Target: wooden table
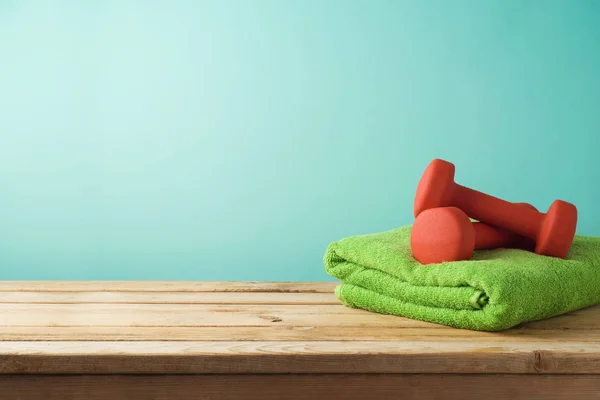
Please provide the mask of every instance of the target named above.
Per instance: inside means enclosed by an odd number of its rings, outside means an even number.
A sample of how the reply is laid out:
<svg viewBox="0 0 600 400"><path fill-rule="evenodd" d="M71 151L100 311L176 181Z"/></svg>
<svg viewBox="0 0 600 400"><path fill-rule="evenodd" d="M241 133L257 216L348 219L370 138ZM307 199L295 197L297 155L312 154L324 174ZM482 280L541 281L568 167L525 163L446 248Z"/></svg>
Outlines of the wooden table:
<svg viewBox="0 0 600 400"><path fill-rule="evenodd" d="M249 399L437 399L599 399L600 392L600 307L594 307L498 333L486 333L455 329L399 317L381 315L348 308L340 304L333 294L334 283L184 282L0 282L0 398L13 399Z"/></svg>

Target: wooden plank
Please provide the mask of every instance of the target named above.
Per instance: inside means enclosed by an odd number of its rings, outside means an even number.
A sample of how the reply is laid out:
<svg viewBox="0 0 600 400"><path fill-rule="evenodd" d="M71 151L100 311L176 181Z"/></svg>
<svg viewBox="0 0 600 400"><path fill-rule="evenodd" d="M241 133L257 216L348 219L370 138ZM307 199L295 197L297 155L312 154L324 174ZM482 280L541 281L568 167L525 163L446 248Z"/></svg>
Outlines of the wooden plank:
<svg viewBox="0 0 600 400"><path fill-rule="evenodd" d="M28 304L0 303L0 326L169 326L173 327L186 326L337 326L341 327L360 326L431 328L446 328L441 325L395 316L374 313L359 309L352 309L341 304L318 304L309 306L296 304L115 304L108 303L68 304ZM546 329L555 330L570 328L596 330L600 329L600 305L545 320L522 325L522 329L542 330Z"/></svg>
<svg viewBox="0 0 600 400"><path fill-rule="evenodd" d="M107 327L46 327L12 326L0 328L0 341L291 341L324 341L328 340L343 341L392 341L463 342L467 340L493 340L498 343L525 342L535 342L542 346L547 342L575 341L580 342L600 342L600 330L559 329L555 330L534 330L521 328L498 332L481 332L444 327L426 328L371 326L357 327L351 326L342 328L335 326L275 326L231 326L179 327Z"/></svg>
<svg viewBox="0 0 600 400"><path fill-rule="evenodd" d="M568 313L549 318L531 322L521 325L522 329L541 330L573 329L586 330L584 329L595 330L600 329L600 305L596 305Z"/></svg>
<svg viewBox="0 0 600 400"><path fill-rule="evenodd" d="M553 329L566 329L570 328L585 329L600 329L600 304L550 318L532 322L522 325L528 329L538 330Z"/></svg>
<svg viewBox="0 0 600 400"><path fill-rule="evenodd" d="M95 303L130 304L297 304L301 305L324 304L341 304L333 293L311 293L259 292L160 292L104 291L96 292L92 291L80 292L69 291L61 292L36 292L0 291L0 303L51 304L72 304Z"/></svg>
<svg viewBox="0 0 600 400"><path fill-rule="evenodd" d="M600 343L570 341L565 343L551 342L541 344L537 342L501 343L494 340L467 340L461 343L413 341L345 341L213 342L0 342L0 374L195 374L318 373L439 373L600 374Z"/></svg>
<svg viewBox="0 0 600 400"><path fill-rule="evenodd" d="M233 281L229 282L189 281L0 281L0 291L39 292L52 292L111 291L138 292L142 291L153 292L274 292L297 293L333 293L335 286L340 283L332 282L247 282Z"/></svg>
<svg viewBox="0 0 600 400"><path fill-rule="evenodd" d="M556 400L567 398L571 400L589 400L600 399L600 377L591 375L528 375L392 374L318 375L308 374L304 375L174 375L152 376L8 376L0 377L0 391L6 399L37 400L43 398L81 400L148 400L163 399L194 400L202 399L249 400L344 399L348 400L374 398L380 400L395 399L443 399L480 400L533 399Z"/></svg>
<svg viewBox="0 0 600 400"><path fill-rule="evenodd" d="M442 328L440 325L404 318L373 313L363 310L353 309L340 304L334 305L313 305L309 307L304 305L245 305L149 304L5 304L0 304L0 326L112 326L116 327L131 326L165 326L169 327L192 326L270 326L274 325L289 326L368 326L423 327Z"/></svg>

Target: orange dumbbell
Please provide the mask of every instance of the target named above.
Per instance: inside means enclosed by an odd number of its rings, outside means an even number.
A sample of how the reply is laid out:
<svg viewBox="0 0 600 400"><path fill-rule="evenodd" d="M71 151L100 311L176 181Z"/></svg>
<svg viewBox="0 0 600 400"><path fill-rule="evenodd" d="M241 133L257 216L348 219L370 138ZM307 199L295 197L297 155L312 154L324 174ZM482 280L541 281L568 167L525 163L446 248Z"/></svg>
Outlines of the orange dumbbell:
<svg viewBox="0 0 600 400"><path fill-rule="evenodd" d="M454 183L455 168L452 163L435 158L427 167L418 185L414 205L414 213L415 217L419 215L426 210L441 207L456 207L465 212L469 217L488 224L529 238L535 241L535 253L562 258L566 257L575 235L577 220L577 209L573 204L560 200L553 201L546 214L508 202L475 190Z"/></svg>
<svg viewBox="0 0 600 400"><path fill-rule="evenodd" d="M533 251L535 244L531 239L479 222L472 222L468 216L461 210L455 207L440 207L426 210L419 214L412 227L410 241L414 258L422 264L428 264L466 260L470 259L475 250L506 248L512 248ZM537 211L532 205L525 203L516 203L520 206Z"/></svg>

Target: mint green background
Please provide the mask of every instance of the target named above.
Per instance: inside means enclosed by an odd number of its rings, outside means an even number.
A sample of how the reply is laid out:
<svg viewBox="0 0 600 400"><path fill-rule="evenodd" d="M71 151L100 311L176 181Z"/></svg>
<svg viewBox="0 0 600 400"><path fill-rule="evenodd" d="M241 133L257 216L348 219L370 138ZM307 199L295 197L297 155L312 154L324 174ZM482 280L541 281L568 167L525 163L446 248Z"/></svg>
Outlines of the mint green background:
<svg viewBox="0 0 600 400"><path fill-rule="evenodd" d="M579 234L600 235L600 22L600 1L322 1L51 1L0 0L0 279L328 280L321 260L328 243L346 236L385 230L412 223L412 199L420 175L431 158L440 157L456 163L458 182L512 201L528 201L544 211L556 197L575 203L580 210Z"/></svg>

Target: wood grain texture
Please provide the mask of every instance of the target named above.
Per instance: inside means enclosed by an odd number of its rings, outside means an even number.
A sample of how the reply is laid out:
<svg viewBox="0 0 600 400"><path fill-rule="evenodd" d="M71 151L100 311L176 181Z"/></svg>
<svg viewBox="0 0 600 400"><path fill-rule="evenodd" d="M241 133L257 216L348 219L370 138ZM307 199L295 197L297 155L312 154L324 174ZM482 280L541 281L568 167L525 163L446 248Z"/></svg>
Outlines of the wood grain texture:
<svg viewBox="0 0 600 400"><path fill-rule="evenodd" d="M164 304L32 304L0 303L1 326L109 326L120 327L143 326L265 326L279 325L290 326L357 326L432 327L440 325L409 319L373 313L364 310L352 309L339 304L331 305L258 305L246 304L240 305Z"/></svg>
<svg viewBox="0 0 600 400"><path fill-rule="evenodd" d="M71 291L61 292L34 292L0 291L0 303L47 304L79 304L96 303L119 304L251 304L281 304L314 305L322 304L337 305L341 303L333 293L318 293L252 292L134 292L130 291L124 292L115 291L91 292L84 291L78 292Z"/></svg>
<svg viewBox="0 0 600 400"><path fill-rule="evenodd" d="M142 291L151 292L272 292L295 293L333 293L335 286L340 282L261 282L219 281L211 282L203 281L199 282L195 281L0 281L0 291L37 292L76 292L89 291L98 292L107 291L138 292Z"/></svg>
<svg viewBox="0 0 600 400"><path fill-rule="evenodd" d="M151 304L93 303L72 303L56 304L0 303L0 326L113 326L117 327L148 326L274 326L334 326L338 327L361 326L393 327L398 328L449 328L437 324L394 316L378 314L358 309L352 309L341 304L269 304L265 300L265 304L171 304L167 297L163 303ZM595 306L552 318L524 324L524 328L538 331L548 329L552 330L573 329L596 331L600 329L600 306Z"/></svg>
<svg viewBox="0 0 600 400"><path fill-rule="evenodd" d="M222 375L104 376L0 376L0 392L6 399L33 400L43 399L52 400L70 399L75 400L152 400L163 399L196 400L200 399L251 400L343 399L348 400L371 398L380 400L395 399L417 400L430 399L493 400L557 400L567 398L571 400L591 400L600 399L600 377L591 375L562 376L558 375L525 375L399 374L354 374L354 375Z"/></svg>
<svg viewBox="0 0 600 400"><path fill-rule="evenodd" d="M263 373L502 373L533 374L541 373L564 374L600 374L600 343L579 342L557 343L499 343L495 341L471 340L460 343L409 340L405 341L370 341L256 342L161 342L0 342L0 374L182 374L231 373L236 374Z"/></svg>
<svg viewBox="0 0 600 400"><path fill-rule="evenodd" d="M526 324L501 332L476 332L405 318L373 313L344 306L333 295L335 283L251 282L0 282L0 374L307 374L319 372L336 374L391 373L600 374L600 306L591 307L560 316Z"/></svg>
<svg viewBox="0 0 600 400"><path fill-rule="evenodd" d="M279 326L275 323L269 326L200 326L196 327L178 326L151 326L115 327L56 326L42 327L20 326L8 326L0 327L0 341L216 341L324 341L328 340L343 341L402 341L463 342L467 340L492 340L497 343L514 342L536 342L542 349L545 342L600 342L600 330L556 329L532 330L525 327L517 328L501 332L480 332L442 327L403 327L349 326L342 329L334 326Z"/></svg>

